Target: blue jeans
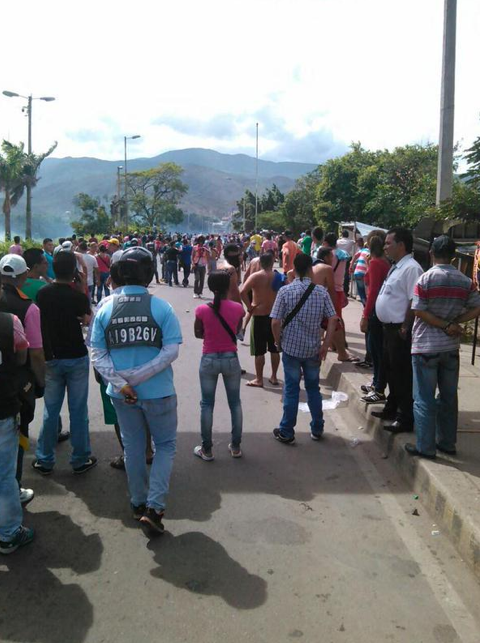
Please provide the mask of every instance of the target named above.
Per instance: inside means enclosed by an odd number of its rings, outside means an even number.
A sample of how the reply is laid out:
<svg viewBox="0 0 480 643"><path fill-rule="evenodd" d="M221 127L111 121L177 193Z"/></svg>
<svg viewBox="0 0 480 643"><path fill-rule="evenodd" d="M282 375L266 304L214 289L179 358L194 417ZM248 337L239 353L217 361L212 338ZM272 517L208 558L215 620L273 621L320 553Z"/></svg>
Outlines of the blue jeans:
<svg viewBox="0 0 480 643"><path fill-rule="evenodd" d="M75 469L85 464L91 454L89 434L88 405L89 365L88 355L80 358L51 360L46 362L46 381L44 399L44 412L43 421L37 445L36 456L40 464L46 468L53 468L55 461L55 449L58 438L58 421L66 390L67 391L70 422L70 439L72 447L72 453L70 462Z"/></svg>
<svg viewBox="0 0 480 643"><path fill-rule="evenodd" d="M414 417L416 433L416 444L418 451L427 455L434 455L436 451L436 444L447 450L454 450L456 442L458 413L458 402L457 393L459 374L459 351L430 354L412 354L413 378ZM439 395L436 400L437 386Z"/></svg>
<svg viewBox="0 0 480 643"><path fill-rule="evenodd" d="M108 272L101 272L100 275L100 285L97 290L97 299L98 303L101 299L103 295L106 297L110 295L110 291L106 284L107 281L110 275Z"/></svg>
<svg viewBox="0 0 480 643"><path fill-rule="evenodd" d="M166 262L166 279L170 287L172 284L172 276L176 285L178 285L178 265L176 261L170 260Z"/></svg>
<svg viewBox="0 0 480 643"><path fill-rule="evenodd" d="M201 360L199 373L202 397L200 404L201 408L201 427L202 445L205 450L210 450L213 444L212 439L213 414L217 381L220 374L222 375L231 415L232 430L231 435L231 443L233 447L240 447L242 435L243 417L240 396L241 370L237 352L203 354Z"/></svg>
<svg viewBox="0 0 480 643"><path fill-rule="evenodd" d="M357 292L361 302L363 306L365 306L367 297L366 294L366 290L365 286L364 277L355 276L355 280L357 288Z"/></svg>
<svg viewBox="0 0 480 643"><path fill-rule="evenodd" d="M177 399L176 394L168 397L144 400L139 400L133 405L126 404L123 399L111 398L117 414L122 439L124 447L125 465L132 505L139 506L144 504L159 511L164 510L176 448L177 422ZM155 445L155 451L149 480L145 455L146 449L147 429L149 429Z"/></svg>
<svg viewBox="0 0 480 643"><path fill-rule="evenodd" d="M283 352L282 359L284 369L283 406L283 416L279 426L282 435L286 437L293 437L295 433L294 429L297 420L301 375L303 369L303 372L308 404L312 418L310 425L312 434L319 436L323 435L324 423L322 404L322 398L319 385L320 365L319 357L301 359L289 355Z"/></svg>
<svg viewBox="0 0 480 643"><path fill-rule="evenodd" d="M5 418L0 420L0 539L7 542L12 540L16 532L22 523L22 508L20 502L19 489L15 475L17 463L18 439L19 441L17 421L15 417Z"/></svg>

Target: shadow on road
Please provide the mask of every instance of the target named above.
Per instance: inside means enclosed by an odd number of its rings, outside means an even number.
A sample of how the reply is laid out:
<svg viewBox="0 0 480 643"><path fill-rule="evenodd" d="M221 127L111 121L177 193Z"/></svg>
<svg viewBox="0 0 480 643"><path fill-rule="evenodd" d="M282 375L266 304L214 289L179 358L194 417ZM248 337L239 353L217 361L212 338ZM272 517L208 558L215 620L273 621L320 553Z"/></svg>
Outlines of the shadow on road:
<svg viewBox="0 0 480 643"><path fill-rule="evenodd" d="M21 552L0 558L0 567L7 567L7 572L0 572L0 640L24 643L82 643L93 623L93 607L84 591L77 583L62 583L51 570L56 569L69 569L73 578L77 575L88 574L100 568L103 546L98 534L86 535L70 518L55 511L38 513L26 513L25 522L37 530L37 539Z"/></svg>
<svg viewBox="0 0 480 643"><path fill-rule="evenodd" d="M201 532L189 532L176 536L166 533L160 538L150 541L148 548L154 552L154 562L160 566L151 572L152 576L165 581L179 588L204 595L213 595L221 597L229 605L238 609L254 609L265 603L267 596L267 582L260 577L250 573L230 557L222 545Z"/></svg>

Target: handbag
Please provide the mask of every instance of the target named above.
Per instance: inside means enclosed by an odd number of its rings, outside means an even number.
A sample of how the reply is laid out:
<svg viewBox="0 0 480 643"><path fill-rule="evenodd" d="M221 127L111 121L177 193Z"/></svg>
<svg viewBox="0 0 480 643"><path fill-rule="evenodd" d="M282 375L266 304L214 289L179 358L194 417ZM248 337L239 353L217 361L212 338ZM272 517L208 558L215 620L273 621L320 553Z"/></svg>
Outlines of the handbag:
<svg viewBox="0 0 480 643"><path fill-rule="evenodd" d="M228 333L235 345L237 344L237 339L236 335L233 331L229 325L220 313L220 312L215 309L212 303L207 303L208 307L212 310L217 318L220 322L223 327Z"/></svg>

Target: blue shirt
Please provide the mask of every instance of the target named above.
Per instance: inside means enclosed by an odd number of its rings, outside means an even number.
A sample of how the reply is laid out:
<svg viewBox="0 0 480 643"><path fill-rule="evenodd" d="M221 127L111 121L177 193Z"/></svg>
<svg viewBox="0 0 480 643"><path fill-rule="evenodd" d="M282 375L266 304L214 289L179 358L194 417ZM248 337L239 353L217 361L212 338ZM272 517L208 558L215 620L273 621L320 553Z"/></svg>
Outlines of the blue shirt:
<svg viewBox="0 0 480 643"><path fill-rule="evenodd" d="M53 268L53 256L48 253L44 251L44 255L46 259L48 264L47 271L47 277L51 279L55 279L55 274Z"/></svg>
<svg viewBox="0 0 480 643"><path fill-rule="evenodd" d="M187 266L191 264L192 253L193 249L191 245L186 245L181 247L180 254L180 259L184 265L188 265Z"/></svg>
<svg viewBox="0 0 480 643"><path fill-rule="evenodd" d="M180 344L182 340L180 325L173 309L169 303L154 296L151 300L151 309L153 317L162 330L163 338L163 345ZM168 366L166 369L135 387L138 399L155 399L167 397L175 394L172 366ZM137 347L110 349L110 355L115 368L120 371L142 365L156 357L159 352L158 348L149 346ZM109 323L112 314L114 297L102 306L95 316L90 343L93 348L107 349L105 331ZM139 286L124 286L122 290L123 294L138 294L148 292L146 288ZM112 397L123 399L122 394L113 392L113 388L110 383L107 388L107 393Z"/></svg>

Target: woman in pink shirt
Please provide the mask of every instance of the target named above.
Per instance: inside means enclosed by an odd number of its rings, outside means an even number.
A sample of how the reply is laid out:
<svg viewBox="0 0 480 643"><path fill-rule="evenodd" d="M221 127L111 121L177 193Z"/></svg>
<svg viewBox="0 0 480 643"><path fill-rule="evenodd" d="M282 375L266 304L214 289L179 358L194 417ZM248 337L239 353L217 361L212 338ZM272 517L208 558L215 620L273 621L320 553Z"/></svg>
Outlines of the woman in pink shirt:
<svg viewBox="0 0 480 643"><path fill-rule="evenodd" d="M241 369L237 354L236 335L240 330L245 313L241 304L227 299L230 283L230 275L223 271L213 271L208 278L208 287L214 294L213 304L200 305L195 312L195 336L203 341L203 352L199 372L202 397L201 404L201 429L202 445L194 448L194 455L209 462L214 459L212 448L212 430L216 388L219 375L223 376L224 383L231 415L232 427L232 436L229 450L233 458L239 458L242 454L240 447L243 421L240 397Z"/></svg>

